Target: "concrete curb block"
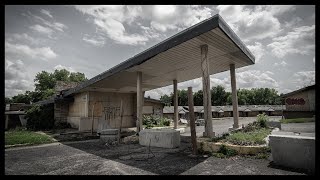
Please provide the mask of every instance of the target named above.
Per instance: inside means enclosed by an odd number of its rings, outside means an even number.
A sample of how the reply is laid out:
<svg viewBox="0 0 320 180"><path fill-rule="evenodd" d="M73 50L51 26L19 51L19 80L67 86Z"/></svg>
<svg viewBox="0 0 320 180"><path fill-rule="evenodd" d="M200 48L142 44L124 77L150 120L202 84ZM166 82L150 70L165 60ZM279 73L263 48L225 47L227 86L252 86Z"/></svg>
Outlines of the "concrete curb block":
<svg viewBox="0 0 320 180"><path fill-rule="evenodd" d="M265 143L265 145L253 146L245 146L229 144L225 143L215 142L208 142L209 138L197 138L197 145L198 149L209 152L215 152L219 151L220 147L224 144L225 146L238 152L238 154L247 155L254 155L258 153L263 152L267 146Z"/></svg>

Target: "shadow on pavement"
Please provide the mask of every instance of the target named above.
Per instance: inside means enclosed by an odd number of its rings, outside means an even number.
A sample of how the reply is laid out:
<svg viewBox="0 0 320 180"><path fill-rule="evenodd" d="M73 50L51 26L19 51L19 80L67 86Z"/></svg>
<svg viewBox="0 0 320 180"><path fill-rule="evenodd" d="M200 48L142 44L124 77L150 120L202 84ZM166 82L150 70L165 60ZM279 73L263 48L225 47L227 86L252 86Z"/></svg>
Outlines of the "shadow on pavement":
<svg viewBox="0 0 320 180"><path fill-rule="evenodd" d="M96 141L84 142L66 143L60 142L66 145L86 152L107 159L111 160L131 166L147 171L151 172L155 174L166 175L177 175L182 173L202 162L208 158L200 157L188 157L191 153L191 147L190 143L182 142L179 148L172 149L152 147L147 147L135 144L106 145L98 140Z"/></svg>

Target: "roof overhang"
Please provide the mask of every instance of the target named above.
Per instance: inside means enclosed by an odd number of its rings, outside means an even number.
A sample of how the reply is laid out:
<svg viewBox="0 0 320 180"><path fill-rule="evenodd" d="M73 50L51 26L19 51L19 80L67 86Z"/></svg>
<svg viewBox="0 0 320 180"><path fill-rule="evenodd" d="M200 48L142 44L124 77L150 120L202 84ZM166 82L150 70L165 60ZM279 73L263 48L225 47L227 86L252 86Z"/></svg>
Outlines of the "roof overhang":
<svg viewBox="0 0 320 180"><path fill-rule="evenodd" d="M64 93L64 96L68 96L74 93L89 91L116 92L131 93L136 92L137 78L137 72L142 72L142 90L146 91L166 86L173 84L173 80L177 80L178 83L198 78L202 76L201 69L201 52L200 45L208 44L209 75L219 73L230 69L230 64L235 64L236 68L247 66L255 63L255 58L222 18L218 14L193 26L169 38L150 48L127 60L114 67L71 89Z"/></svg>

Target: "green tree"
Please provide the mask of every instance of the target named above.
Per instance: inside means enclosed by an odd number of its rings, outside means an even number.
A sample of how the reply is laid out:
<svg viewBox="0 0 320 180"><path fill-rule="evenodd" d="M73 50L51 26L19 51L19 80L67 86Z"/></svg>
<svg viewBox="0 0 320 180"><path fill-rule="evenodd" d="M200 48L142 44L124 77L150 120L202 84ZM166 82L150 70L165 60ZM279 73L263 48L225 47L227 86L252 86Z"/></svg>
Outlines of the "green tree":
<svg viewBox="0 0 320 180"><path fill-rule="evenodd" d="M55 85L55 81L56 82L53 74L45 71L43 71L41 72L36 74L36 76L34 80L35 84L35 91L43 91L47 89L53 89Z"/></svg>
<svg viewBox="0 0 320 180"><path fill-rule="evenodd" d="M227 99L228 94L226 92L224 87L220 85L219 85L215 87L212 87L211 92L211 104L215 106L221 106L226 105Z"/></svg>
<svg viewBox="0 0 320 180"><path fill-rule="evenodd" d="M171 105L172 104L171 99L171 97L165 94L166 95L164 95L160 97L160 101L165 104L170 104Z"/></svg>
<svg viewBox="0 0 320 180"><path fill-rule="evenodd" d="M5 103L7 104L12 103L12 99L8 97L5 97Z"/></svg>
<svg viewBox="0 0 320 180"><path fill-rule="evenodd" d="M12 97L12 102L15 103L23 103L30 104L31 99L29 95L27 94L19 94L17 95Z"/></svg>
<svg viewBox="0 0 320 180"><path fill-rule="evenodd" d="M194 93L194 106L203 106L203 92L204 91L200 90Z"/></svg>
<svg viewBox="0 0 320 180"><path fill-rule="evenodd" d="M55 87L57 81L78 82L82 82L86 80L88 80L87 79L84 74L84 73L77 72L75 73L71 73L65 69L60 69L62 70L56 70L52 73L44 71L37 73L34 80L35 84L35 91L27 91L23 94L19 94L16 96L12 97L12 102L21 103L25 103L36 102L42 100L44 100L54 95L55 91L54 87Z"/></svg>
<svg viewBox="0 0 320 180"><path fill-rule="evenodd" d="M85 76L85 74L83 73L78 72L74 73L71 73L69 77L69 81L74 82L82 82L88 80Z"/></svg>
<svg viewBox="0 0 320 180"><path fill-rule="evenodd" d="M68 70L64 69L58 70L56 69L53 74L53 77L55 82L58 81L70 81L69 75L70 77L70 72Z"/></svg>

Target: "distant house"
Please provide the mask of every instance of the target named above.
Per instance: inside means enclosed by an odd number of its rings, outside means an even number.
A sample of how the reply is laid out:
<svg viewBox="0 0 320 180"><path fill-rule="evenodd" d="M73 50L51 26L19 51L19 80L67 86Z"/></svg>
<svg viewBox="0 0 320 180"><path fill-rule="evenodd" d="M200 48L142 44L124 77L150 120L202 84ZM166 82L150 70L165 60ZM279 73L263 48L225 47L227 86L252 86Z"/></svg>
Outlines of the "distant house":
<svg viewBox="0 0 320 180"><path fill-rule="evenodd" d="M240 105L238 106L239 116L242 117L253 117L258 115L264 113L270 116L282 116L282 111L286 109L287 108L283 105ZM233 117L233 107L231 106L211 106L212 112L212 117L214 118L229 117ZM204 111L203 106L194 106L194 110L196 119L203 119L204 113ZM184 109L188 110L188 106L183 106Z"/></svg>
<svg viewBox="0 0 320 180"><path fill-rule="evenodd" d="M315 84L311 86L305 87L289 93L282 95L282 97L285 101L286 109L284 113L285 118L296 118L311 117L316 114L315 113Z"/></svg>
<svg viewBox="0 0 320 180"><path fill-rule="evenodd" d="M146 115L155 115L161 117L163 117L163 113L164 103L163 104L160 100L152 99L149 97L148 98L144 98L143 114Z"/></svg>
<svg viewBox="0 0 320 180"><path fill-rule="evenodd" d="M11 104L6 104L5 111L5 129L16 128L14 127L22 126L26 126L26 121L24 117L25 115L25 111L29 109L31 106L30 104L20 103L9 103Z"/></svg>
<svg viewBox="0 0 320 180"><path fill-rule="evenodd" d="M173 121L174 117L174 106L165 106L163 109L163 116L169 119L172 119ZM179 119L182 118L182 119L186 119L188 118L187 116L188 110L184 109L183 106L178 106Z"/></svg>

